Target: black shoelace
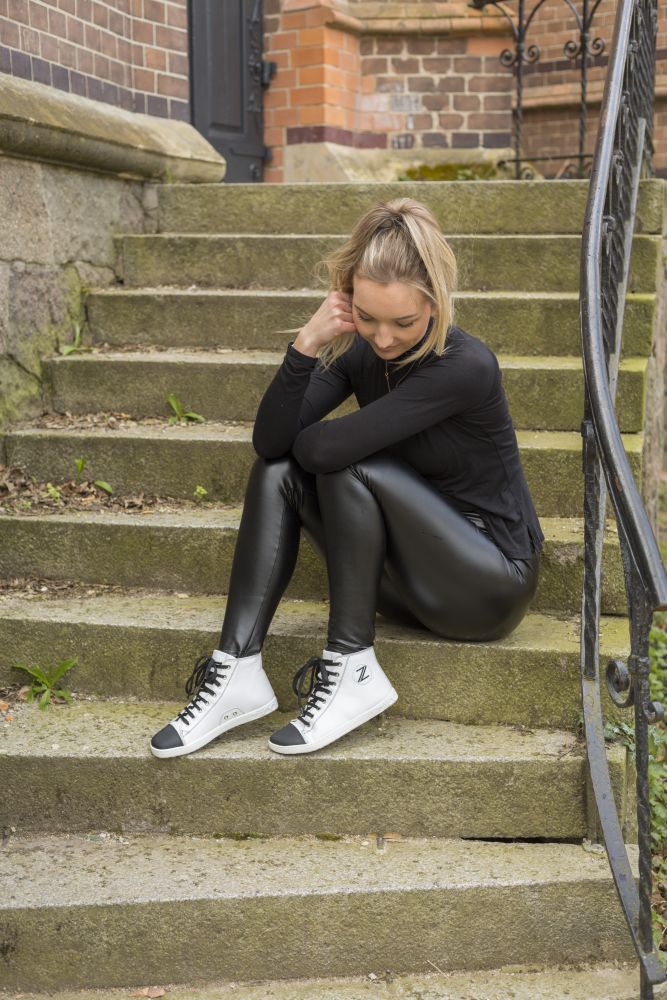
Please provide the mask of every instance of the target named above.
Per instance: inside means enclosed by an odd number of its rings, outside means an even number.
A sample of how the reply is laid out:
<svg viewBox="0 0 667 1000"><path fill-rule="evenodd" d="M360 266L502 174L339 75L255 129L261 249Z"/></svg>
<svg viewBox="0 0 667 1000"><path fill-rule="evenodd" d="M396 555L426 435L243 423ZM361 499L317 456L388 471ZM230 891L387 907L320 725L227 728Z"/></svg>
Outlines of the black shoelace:
<svg viewBox="0 0 667 1000"><path fill-rule="evenodd" d="M298 705L302 706L302 697L306 697L307 701L297 719L308 725L312 724L312 715L326 699L324 695L331 695L331 677L338 677L339 672L327 670L327 667L340 666L338 661L315 656L311 656L295 674L292 683L292 688L298 699ZM305 679L308 678L308 689L304 690Z"/></svg>
<svg viewBox="0 0 667 1000"><path fill-rule="evenodd" d="M197 692L191 700L175 717L182 720L186 725L195 717L194 710L199 711L206 702L202 694L215 694L214 688L220 688L219 672L227 668L229 664L217 661L207 654L203 654L196 662L191 674L186 683L185 687L187 695L192 695Z"/></svg>

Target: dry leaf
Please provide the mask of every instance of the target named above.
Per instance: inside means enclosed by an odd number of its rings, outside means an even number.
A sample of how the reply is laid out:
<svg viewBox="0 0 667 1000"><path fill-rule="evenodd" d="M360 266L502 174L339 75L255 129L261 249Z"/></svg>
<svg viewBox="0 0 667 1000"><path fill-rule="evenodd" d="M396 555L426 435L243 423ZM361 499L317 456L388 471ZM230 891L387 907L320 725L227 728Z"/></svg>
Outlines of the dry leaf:
<svg viewBox="0 0 667 1000"><path fill-rule="evenodd" d="M132 996L146 997L155 998L164 996L166 991L162 988L154 986L155 987L146 987L142 989L134 991L131 995Z"/></svg>

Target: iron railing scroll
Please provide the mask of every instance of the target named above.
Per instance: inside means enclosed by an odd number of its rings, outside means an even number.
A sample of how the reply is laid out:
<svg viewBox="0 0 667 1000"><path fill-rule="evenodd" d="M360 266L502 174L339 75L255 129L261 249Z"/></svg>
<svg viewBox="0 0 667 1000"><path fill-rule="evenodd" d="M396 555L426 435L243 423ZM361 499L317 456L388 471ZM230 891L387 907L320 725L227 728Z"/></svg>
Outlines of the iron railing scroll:
<svg viewBox="0 0 667 1000"><path fill-rule="evenodd" d="M579 106L578 151L556 156L530 156L530 162L561 160L565 161L558 173L558 179L577 177L583 179L590 164L591 154L584 151L586 135L588 75L589 61L604 54L606 46L605 40L596 35L592 37L592 23L601 0L582 0L581 9L577 9L573 0L563 0L573 17L576 37L567 40L563 47L564 56L573 62L579 58ZM535 17L546 0L538 0L530 10L526 11L526 0L518 0L516 21L509 15L507 0L469 0L468 6L480 11L491 5L503 15L510 25L514 38L514 52L507 48L502 51L499 58L502 65L512 69L515 80L515 103L512 110L513 136L515 157L498 160L499 164L515 163L515 179L533 179L536 173L529 164L522 166L521 143L523 115L524 64L531 65L540 61L541 51L537 43L527 44L527 36Z"/></svg>
<svg viewBox="0 0 667 1000"><path fill-rule="evenodd" d="M640 176L654 176L652 139L657 25L657 0L619 0L585 212L580 268L580 324L585 382L584 414L581 426L584 480L584 575L580 642L582 702L588 769L600 826L613 878L639 961L641 1000L654 1000L654 986L667 980L653 943L651 909L652 878L648 770L649 725L664 718L663 706L650 700L648 641L653 611L667 608L667 574L622 442L614 408L628 274ZM626 663L614 659L606 666L605 683L615 705L634 709L639 886L633 875L612 790L605 747L599 660L601 569L607 491L611 497L619 537L630 626L630 653Z"/></svg>

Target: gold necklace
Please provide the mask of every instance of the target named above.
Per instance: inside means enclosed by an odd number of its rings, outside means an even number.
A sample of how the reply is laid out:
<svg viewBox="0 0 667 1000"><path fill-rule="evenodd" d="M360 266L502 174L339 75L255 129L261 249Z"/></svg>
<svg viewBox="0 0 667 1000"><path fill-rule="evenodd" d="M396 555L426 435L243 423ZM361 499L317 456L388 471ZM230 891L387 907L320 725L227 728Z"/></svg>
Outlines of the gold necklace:
<svg viewBox="0 0 667 1000"><path fill-rule="evenodd" d="M392 391L389 378L388 359L385 359L385 375L387 383L388 392ZM397 388L400 383L407 377L414 366L416 361L408 368L408 371L398 380L396 384L393 388Z"/></svg>

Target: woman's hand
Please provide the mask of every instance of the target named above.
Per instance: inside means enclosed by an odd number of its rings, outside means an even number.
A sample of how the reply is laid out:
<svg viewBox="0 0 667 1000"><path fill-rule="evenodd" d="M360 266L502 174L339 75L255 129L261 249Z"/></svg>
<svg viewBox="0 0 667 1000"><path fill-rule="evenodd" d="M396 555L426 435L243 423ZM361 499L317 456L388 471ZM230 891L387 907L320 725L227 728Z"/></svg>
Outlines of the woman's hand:
<svg viewBox="0 0 667 1000"><path fill-rule="evenodd" d="M356 328L352 318L352 295L341 291L331 291L309 321L300 331L293 343L294 348L303 353L312 357L316 357L319 349L337 337L346 334L356 332Z"/></svg>

